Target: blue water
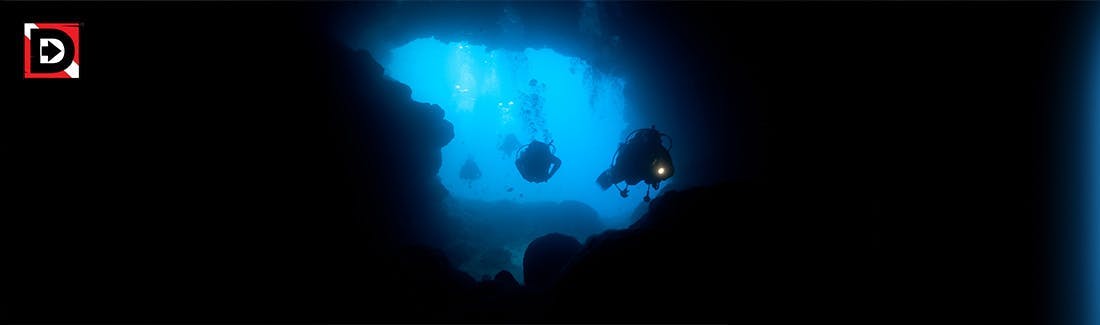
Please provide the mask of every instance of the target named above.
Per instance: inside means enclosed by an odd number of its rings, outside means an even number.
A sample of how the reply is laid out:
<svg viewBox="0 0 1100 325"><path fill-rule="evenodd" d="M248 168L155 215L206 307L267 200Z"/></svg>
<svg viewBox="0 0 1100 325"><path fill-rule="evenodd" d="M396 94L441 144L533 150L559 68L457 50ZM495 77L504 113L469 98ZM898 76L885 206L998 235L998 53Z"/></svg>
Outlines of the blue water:
<svg viewBox="0 0 1100 325"><path fill-rule="evenodd" d="M641 203L644 189L637 187L629 198L621 198L615 190L602 191L594 182L598 174L610 166L612 156L627 129L623 116L626 104L623 97L624 79L595 70L583 60L562 55L551 49L526 49L522 51L490 50L481 45L464 43L445 43L433 38L421 38L393 49L387 62L382 62L388 76L411 87L413 100L437 104L445 110L445 118L455 125L455 138L442 149L443 161L438 177L455 198L486 200L514 200L522 202L576 200L593 207L608 225L620 225ZM508 134L514 134L523 145L533 140L552 141L563 164L557 174L546 183L533 184L524 180L516 170L511 150L502 151L499 147ZM459 172L467 159L473 159L481 171L481 177L472 181L459 178Z"/></svg>

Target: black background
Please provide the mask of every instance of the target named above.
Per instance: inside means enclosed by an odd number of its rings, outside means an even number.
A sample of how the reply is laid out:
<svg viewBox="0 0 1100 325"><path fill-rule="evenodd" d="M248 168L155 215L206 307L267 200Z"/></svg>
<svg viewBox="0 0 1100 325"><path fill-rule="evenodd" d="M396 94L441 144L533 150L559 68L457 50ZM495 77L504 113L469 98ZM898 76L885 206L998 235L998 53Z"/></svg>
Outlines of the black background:
<svg viewBox="0 0 1100 325"><path fill-rule="evenodd" d="M756 177L814 199L789 204L805 206L784 231L762 233L769 243L753 249L785 257L769 280L784 297L775 310L801 317L876 323L1048 323L1060 320L1073 303L1058 291L1057 229L1070 221L1054 208L1064 117L1073 115L1084 33L1080 28L1088 3L705 3L671 4L647 3L653 23L670 26L652 37L656 40L676 38L691 49L666 49L668 68L699 71L694 82L715 93L734 82L749 97L712 132L747 143L736 157ZM324 236L324 225L294 236L282 235L301 226L296 216L342 213L349 186L334 167L346 161L335 140L332 113L324 109L328 75L315 69L328 50L325 16L336 4L263 3L3 3L2 106L7 222L13 259L6 261L9 317L17 321L326 320L323 309L292 319L248 299L265 295L263 283L288 283L313 260L309 243ZM22 22L81 21L81 80L22 80ZM768 316L738 308L755 297L731 287L729 298L731 319ZM215 292L225 297L215 303L195 302L193 297ZM717 104L697 111L732 109Z"/></svg>

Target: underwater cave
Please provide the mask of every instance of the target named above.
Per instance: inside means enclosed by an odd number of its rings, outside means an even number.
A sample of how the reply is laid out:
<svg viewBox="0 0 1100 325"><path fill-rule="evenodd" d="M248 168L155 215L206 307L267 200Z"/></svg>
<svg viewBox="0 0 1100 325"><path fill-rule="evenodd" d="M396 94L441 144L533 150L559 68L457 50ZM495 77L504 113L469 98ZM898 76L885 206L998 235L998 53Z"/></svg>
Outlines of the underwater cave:
<svg viewBox="0 0 1100 325"><path fill-rule="evenodd" d="M611 156L627 129L623 116L624 107L623 90L625 80L596 70L581 59L562 55L551 49L528 49L516 52L501 49L487 50L485 46L466 43L447 43L431 38L420 38L394 49L384 66L389 76L411 87L413 100L441 105L446 112L445 118L455 125L455 137L443 150L443 165L438 176L454 197L485 200L550 201L576 200L591 206L603 218L613 221L631 213L641 200L640 195L622 199L614 193L600 190L595 184L595 177L610 165ZM518 145L527 144L532 140L551 142L557 147L556 155L564 161L562 169L549 182L536 184L522 180L513 163ZM472 158L483 173L479 179L462 180L459 171L467 158ZM513 136L519 143L509 143Z"/></svg>
<svg viewBox="0 0 1100 325"><path fill-rule="evenodd" d="M551 232L561 232L581 239L609 227L624 227L642 202L643 194L620 197L616 191L600 189L595 182L596 176L611 165L612 156L628 129L623 117L626 104L623 93L626 80L597 70L581 58L567 56L548 48L527 48L522 51L495 49L469 42L446 42L429 37L416 39L393 49L382 64L388 76L411 87L413 100L440 105L445 110L445 118L454 124L455 138L442 149L443 161L438 176L451 195L451 214L459 218L480 219L499 224L506 218L532 218L525 225L499 231L517 233L498 243L506 252L500 263L479 263L484 267L464 267L469 272L491 274L503 267L514 269L521 264L524 248L534 237ZM515 165L517 149L533 140L551 143L562 162L562 168L546 183L531 183L522 178Z"/></svg>
<svg viewBox="0 0 1100 325"><path fill-rule="evenodd" d="M612 3L505 3L487 2L455 6L421 3L356 4L330 21L332 34L351 50L367 52L370 73L380 72L386 79L403 85L400 95L429 107L436 104L454 137L439 149L441 158L428 187L446 189L442 199L413 203L425 206L440 205L439 217L407 222L425 244L441 251L452 266L483 282L506 270L521 284L530 285L523 276L527 249L536 239L559 232L583 244L601 234L631 228L650 210L649 198L657 200L666 193L713 185L755 175L754 147L742 146L740 133L752 133L754 118L725 108L741 104L741 89L734 87L742 78L726 52L669 51L675 48L696 48L700 45L667 26L692 27L688 25L638 24L654 8ZM639 130L653 127L668 138L660 140L670 167L657 188L641 183L604 187L596 180L613 165L619 147ZM561 160L560 169L545 182L530 182L517 167L517 154L533 141L551 143L552 154ZM634 174L662 172L655 166L634 169ZM433 131L426 125L423 132L429 139ZM705 76L721 82L705 82Z"/></svg>

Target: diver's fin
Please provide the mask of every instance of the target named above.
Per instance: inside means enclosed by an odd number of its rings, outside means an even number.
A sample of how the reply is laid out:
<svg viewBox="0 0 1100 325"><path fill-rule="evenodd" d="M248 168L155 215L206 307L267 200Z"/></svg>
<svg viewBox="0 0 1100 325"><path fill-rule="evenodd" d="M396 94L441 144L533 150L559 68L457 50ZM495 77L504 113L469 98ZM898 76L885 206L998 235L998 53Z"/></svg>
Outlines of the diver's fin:
<svg viewBox="0 0 1100 325"><path fill-rule="evenodd" d="M600 186L602 190L606 190L610 187L617 182L612 179L611 171L609 169L600 174L596 179L596 183Z"/></svg>

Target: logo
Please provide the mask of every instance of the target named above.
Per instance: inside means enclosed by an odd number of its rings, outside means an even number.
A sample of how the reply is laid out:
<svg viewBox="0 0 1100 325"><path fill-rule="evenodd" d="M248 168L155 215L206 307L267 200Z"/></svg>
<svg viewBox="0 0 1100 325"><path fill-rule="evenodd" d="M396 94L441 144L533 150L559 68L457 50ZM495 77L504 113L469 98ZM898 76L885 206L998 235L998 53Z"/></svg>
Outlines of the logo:
<svg viewBox="0 0 1100 325"><path fill-rule="evenodd" d="M24 78L79 78L79 65L80 61L79 50L79 23L24 23Z"/></svg>

